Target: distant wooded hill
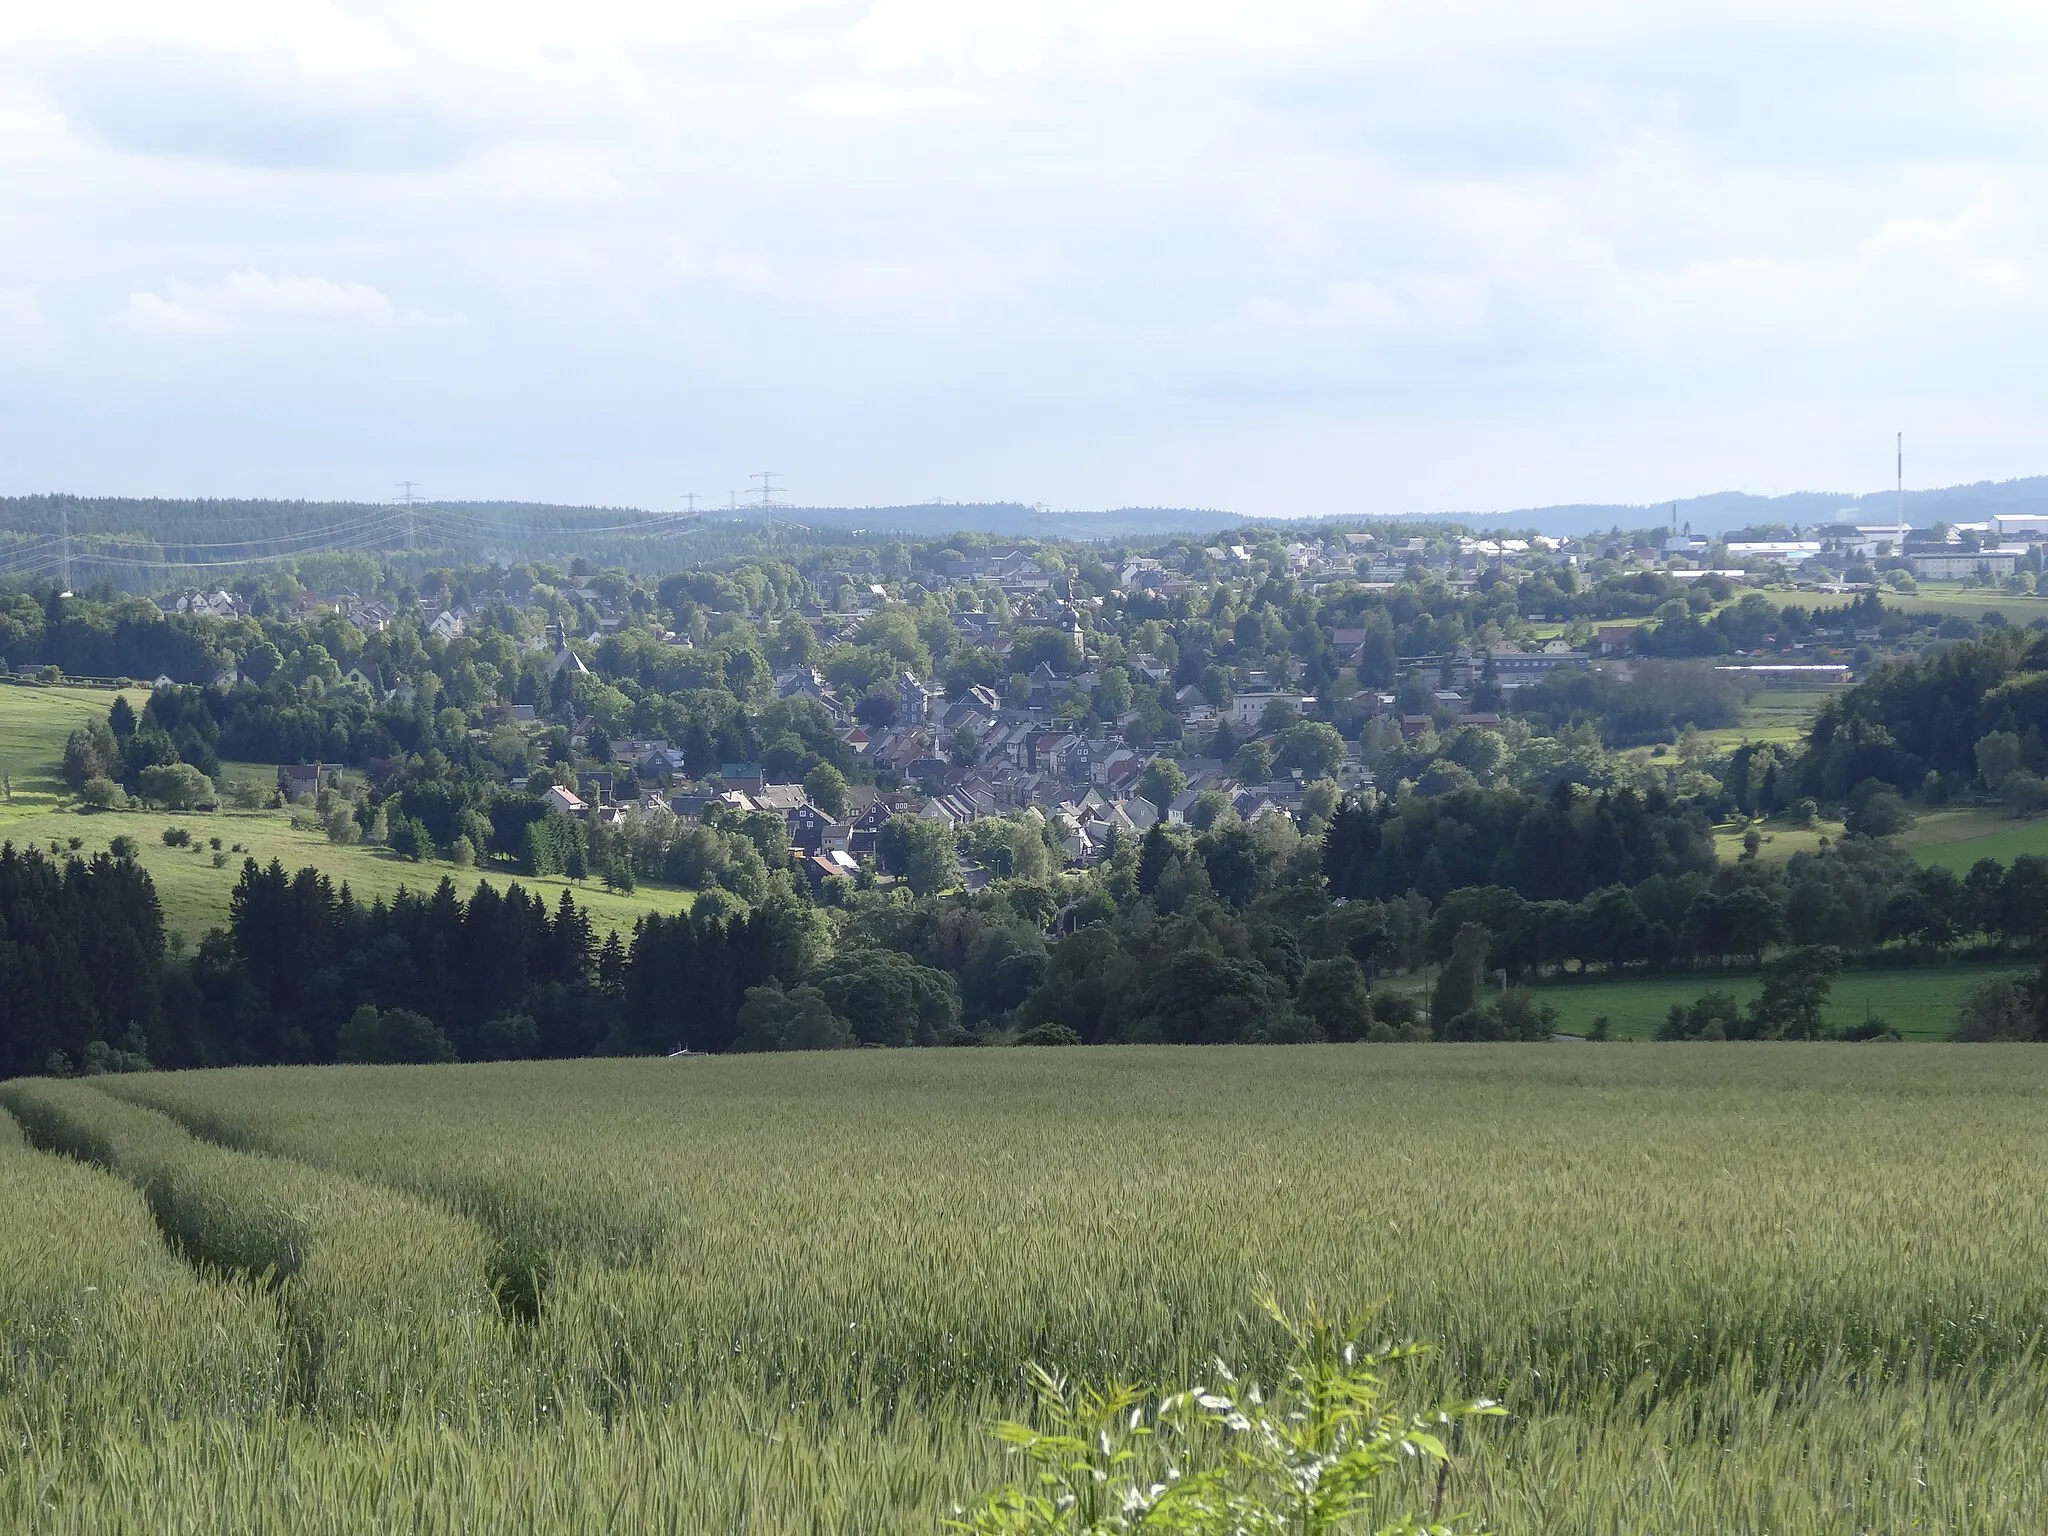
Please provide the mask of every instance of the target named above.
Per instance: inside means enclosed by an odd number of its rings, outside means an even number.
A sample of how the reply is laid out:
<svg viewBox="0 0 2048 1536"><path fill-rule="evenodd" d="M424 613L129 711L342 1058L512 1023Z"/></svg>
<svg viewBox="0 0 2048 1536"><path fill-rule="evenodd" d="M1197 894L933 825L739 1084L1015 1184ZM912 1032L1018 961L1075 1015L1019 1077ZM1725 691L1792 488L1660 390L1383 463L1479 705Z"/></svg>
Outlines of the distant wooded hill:
<svg viewBox="0 0 2048 1536"><path fill-rule="evenodd" d="M0 580L40 581L60 573L68 545L73 582L82 588L100 581L140 591L316 557L391 559L418 567L522 560L564 563L579 555L595 567L618 566L634 572L668 571L728 556L794 553L820 544L942 538L955 533L1017 538L1140 541L1184 534L1210 535L1249 525L1315 530L1334 524L1360 526L1367 518L1254 519L1213 509L1148 507L1089 512L1049 510L1026 504L937 502L881 507L759 507L692 516L630 508L507 502L438 502L411 506L341 501L131 498L40 495L0 499ZM1414 514L1372 520L1462 525L1478 533L1537 531L1563 536L1661 526L1673 516L1697 533L1721 533L1744 527L1889 520L1897 506L1893 493L1804 492L1772 497L1723 492L1655 504L1574 504L1488 513ZM2048 513L2048 475L1906 493L1906 516L1913 523L1981 521L1995 513Z"/></svg>

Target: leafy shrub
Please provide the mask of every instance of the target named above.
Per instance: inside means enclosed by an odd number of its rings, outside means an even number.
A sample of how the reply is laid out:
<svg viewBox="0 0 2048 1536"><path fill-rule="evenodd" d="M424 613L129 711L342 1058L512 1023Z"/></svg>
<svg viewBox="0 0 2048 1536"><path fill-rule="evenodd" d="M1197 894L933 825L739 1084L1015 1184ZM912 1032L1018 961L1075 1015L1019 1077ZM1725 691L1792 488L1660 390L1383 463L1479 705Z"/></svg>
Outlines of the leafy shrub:
<svg viewBox="0 0 2048 1536"><path fill-rule="evenodd" d="M406 1009L378 1010L368 1004L358 1009L340 1028L338 1056L343 1062L357 1063L422 1064L453 1062L457 1055L442 1029L427 1017Z"/></svg>
<svg viewBox="0 0 2048 1536"><path fill-rule="evenodd" d="M1985 978L1970 987L1959 1007L1949 1037L1952 1041L1972 1043L2037 1039L2038 1035L2036 1012L2039 985L2036 978L2021 975Z"/></svg>
<svg viewBox="0 0 2048 1536"><path fill-rule="evenodd" d="M1369 1512L1381 1531L1450 1532L1461 1522L1441 1523L1451 1457L1445 1437L1466 1419L1501 1415L1502 1410L1485 1399L1405 1415L1389 1403L1385 1372L1423 1352L1415 1347L1365 1351L1319 1314L1293 1322L1267 1297L1263 1308L1287 1333L1293 1348L1277 1385L1243 1382L1219 1360L1214 1381L1159 1398L1134 1385L1076 1386L1037 1366L1029 1368L1038 1424L1003 1422L996 1433L1031 1468L1030 1482L997 1488L952 1526L973 1536L1100 1536L1145 1530L1187 1536L1251 1536L1256 1533L1332 1536ZM1382 1480L1417 1463L1437 1470L1434 1495L1425 1518L1390 1519L1380 1497Z"/></svg>
<svg viewBox="0 0 2048 1536"><path fill-rule="evenodd" d="M2000 791L2003 798L2022 815L2036 815L2048 809L2048 781L2027 770L2018 770L2005 779Z"/></svg>
<svg viewBox="0 0 2048 1536"><path fill-rule="evenodd" d="M1078 1045L1082 1043L1079 1034L1068 1025L1056 1022L1040 1023L1026 1030L1017 1037L1015 1043L1020 1046L1053 1046Z"/></svg>
<svg viewBox="0 0 2048 1536"><path fill-rule="evenodd" d="M213 801L215 794L212 780L189 763L154 764L142 769L138 781L139 793L147 800L172 811L193 809Z"/></svg>
<svg viewBox="0 0 2048 1536"><path fill-rule="evenodd" d="M126 807L128 798L124 790L108 777L94 777L85 781L79 791L80 800L85 807L95 810L117 810Z"/></svg>
<svg viewBox="0 0 2048 1536"><path fill-rule="evenodd" d="M737 1017L739 1033L731 1049L738 1052L839 1049L852 1046L857 1042L817 988L797 983L786 990L774 981L748 989Z"/></svg>

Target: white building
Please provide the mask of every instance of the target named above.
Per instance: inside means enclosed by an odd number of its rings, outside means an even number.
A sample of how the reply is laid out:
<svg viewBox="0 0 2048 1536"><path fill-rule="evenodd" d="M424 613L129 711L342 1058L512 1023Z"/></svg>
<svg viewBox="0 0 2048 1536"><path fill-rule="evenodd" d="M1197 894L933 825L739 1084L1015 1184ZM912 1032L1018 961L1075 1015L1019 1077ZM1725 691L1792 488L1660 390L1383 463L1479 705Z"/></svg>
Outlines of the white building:
<svg viewBox="0 0 2048 1536"><path fill-rule="evenodd" d="M1981 550L1973 552L1960 551L1915 555L1907 563L1916 578L1931 580L1967 580L1974 576L1986 579L2001 580L2014 574L2018 556L2011 552L1996 550Z"/></svg>
<svg viewBox="0 0 2048 1536"><path fill-rule="evenodd" d="M1799 563L1821 554L1821 545L1819 540L1770 540L1731 542L1725 546L1730 559L1742 561L1767 561L1789 564Z"/></svg>
<svg viewBox="0 0 2048 1536"><path fill-rule="evenodd" d="M1298 715L1307 715L1314 707L1314 697L1273 692L1250 692L1234 696L1229 706L1229 720L1234 727L1256 726L1261 720L1268 705L1277 700L1290 706Z"/></svg>

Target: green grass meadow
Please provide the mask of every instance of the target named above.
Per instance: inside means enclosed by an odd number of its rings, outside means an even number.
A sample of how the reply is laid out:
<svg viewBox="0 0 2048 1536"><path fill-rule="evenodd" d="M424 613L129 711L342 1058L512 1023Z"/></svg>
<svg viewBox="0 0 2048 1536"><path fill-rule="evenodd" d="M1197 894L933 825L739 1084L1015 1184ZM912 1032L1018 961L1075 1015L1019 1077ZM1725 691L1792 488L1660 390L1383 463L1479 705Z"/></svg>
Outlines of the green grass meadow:
<svg viewBox="0 0 2048 1536"><path fill-rule="evenodd" d="M65 739L93 718L104 720L116 696L115 690L84 687L0 684L0 768L11 785L12 795L0 804L0 819L12 814L26 814L58 804L68 794L60 776ZM149 689L126 689L131 704L139 710L148 701Z"/></svg>
<svg viewBox="0 0 2048 1536"><path fill-rule="evenodd" d="M1923 812L1899 841L1923 864L1943 866L1961 874L1986 857L2006 864L2022 854L2048 854L2048 817L2018 818L2004 807L1990 806Z"/></svg>
<svg viewBox="0 0 2048 1536"><path fill-rule="evenodd" d="M1510 1414L1465 1432L1443 1506L1507 1536L2039 1531L2048 1527L2039 1427L2048 1417L2039 1320L2047 1314L2048 1052L1906 1045L1867 1049L1828 1045L984 1049L408 1068L287 1068L0 1085L0 1099L44 1150L0 1138L0 1389L15 1433L0 1472L0 1527L27 1532L296 1531L938 1532L951 1509L1008 1472L989 1421L1021 1410L1024 1363L1164 1385L1204 1380L1217 1353L1263 1376L1282 1344L1252 1303L1259 1287L1350 1316L1368 1338L1421 1338L1438 1350L1394 1381L1414 1403L1483 1392ZM1390 1491L1415 1508L1433 1492L1397 1474Z"/></svg>
<svg viewBox="0 0 2048 1536"><path fill-rule="evenodd" d="M1849 1028L1875 1014L1907 1040L1946 1040L1965 992L1973 985L1992 975L2034 974L2039 967L2019 961L1888 970L1848 970L1835 978L1825 1018L1830 1029ZM1549 983L1536 989L1540 998L1558 1011L1561 1032L1587 1034L1601 1015L1607 1016L1616 1039L1651 1039L1674 1003L1689 1005L1709 990L1727 992L1744 1006L1762 990L1758 973L1700 973L1652 978Z"/></svg>
<svg viewBox="0 0 2048 1536"><path fill-rule="evenodd" d="M1917 809L1914 824L1895 840L1920 863L1945 867L1961 874L1986 857L2007 864L2021 854L2048 854L2048 817L2019 818L2003 806L1986 805ZM1809 827L1796 827L1779 817L1761 824L1762 845L1757 856L1768 862L1783 862L1797 853L1818 851L1822 837L1834 844L1846 834L1843 823L1818 817ZM1725 862L1737 859L1744 853L1745 825L1733 823L1714 828L1716 855Z"/></svg>
<svg viewBox="0 0 2048 1536"><path fill-rule="evenodd" d="M674 912L685 909L694 897L686 891L641 884L632 894L613 894L598 882L532 876L490 866L462 868L443 860L407 861L381 847L332 844L323 832L292 827L288 812L219 812L208 814L148 812L81 813L75 810L49 810L28 817L0 818L0 838L47 849L52 840L68 850L70 838L79 837L84 855L106 849L115 835L126 833L140 843L139 861L154 879L169 930L191 941L227 921L230 895L246 856L266 865L275 857L289 870L312 865L338 883L346 882L359 901L388 900L404 889L429 893L447 876L466 897L479 881L502 889L516 882L552 904L568 889L599 931L627 930L648 911ZM161 833L171 826L192 831L194 847L164 845ZM216 868L209 839L219 836L227 861Z"/></svg>
<svg viewBox="0 0 2048 1536"><path fill-rule="evenodd" d="M2048 597L2030 593L2015 594L1988 587L1970 587L1958 582L1918 582L1916 595L1907 596L1888 591L1882 594L1884 605L1906 612L1952 614L1974 619L1989 611L2000 612L2012 625L2023 626L2037 618L2048 617Z"/></svg>
<svg viewBox="0 0 2048 1536"><path fill-rule="evenodd" d="M293 827L289 810L168 813L149 811L90 812L78 809L59 776L65 737L92 717L104 718L114 692L84 688L0 686L0 763L13 783L13 797L0 803L0 841L69 851L74 837L83 856L105 850L117 834L135 838L140 846L139 860L156 884L169 930L191 943L228 919L229 897L246 856L266 865L275 857L289 870L310 866L349 886L359 901L389 900L401 890L430 891L448 876L466 897L479 880L501 888L517 882L552 904L568 889L599 931L628 931L644 913L683 911L694 897L686 891L643 884L630 894L611 893L598 882L522 875L494 866L464 869L443 860L407 861L380 847L333 844L322 831ZM277 770L268 764L223 763L222 784L239 779L265 789L275 788ZM193 833L192 847L168 847L161 834L173 826ZM129 697L138 707L147 701L147 690L130 690Z"/></svg>

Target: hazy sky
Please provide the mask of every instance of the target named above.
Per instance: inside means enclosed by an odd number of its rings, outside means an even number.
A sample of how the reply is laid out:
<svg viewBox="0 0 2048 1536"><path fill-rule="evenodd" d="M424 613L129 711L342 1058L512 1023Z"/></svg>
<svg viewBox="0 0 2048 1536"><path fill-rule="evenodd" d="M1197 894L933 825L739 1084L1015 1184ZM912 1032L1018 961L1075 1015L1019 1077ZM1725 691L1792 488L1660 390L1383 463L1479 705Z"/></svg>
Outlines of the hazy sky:
<svg viewBox="0 0 2048 1536"><path fill-rule="evenodd" d="M1892 432L1907 431L1909 484L2048 472L2048 11L2042 5L1469 0L1379 4L918 0L631 5L419 0L0 0L0 490L385 497L405 477L438 495L678 505L691 489L718 501L766 467L804 503L1009 498L1068 508L1192 504L1259 513L1485 509L1574 500L1644 500L1714 490L1870 489L1890 482Z"/></svg>

